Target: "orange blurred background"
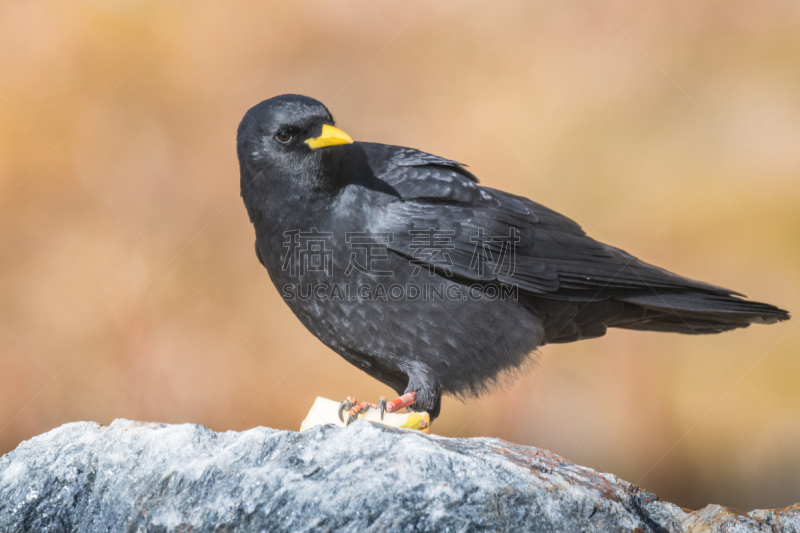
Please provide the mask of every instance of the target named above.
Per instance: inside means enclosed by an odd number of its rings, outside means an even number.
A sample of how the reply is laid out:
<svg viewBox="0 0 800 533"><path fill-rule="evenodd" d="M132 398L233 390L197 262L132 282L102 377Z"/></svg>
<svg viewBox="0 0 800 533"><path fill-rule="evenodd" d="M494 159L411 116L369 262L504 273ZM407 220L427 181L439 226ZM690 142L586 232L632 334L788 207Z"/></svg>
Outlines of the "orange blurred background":
<svg viewBox="0 0 800 533"><path fill-rule="evenodd" d="M339 400L348 394L371 401L392 392L320 344L292 315L253 254L254 233L240 198L234 133L245 110L263 99L287 92L307 94L328 104L339 125L356 139L410 146L467 163L484 184L532 198L579 221L590 235L681 274L715 283L800 314L800 3L790 0L736 1L580 0L569 2L402 0L264 2L209 0L2 0L0 15L0 453L65 422L93 419L106 425L118 417L174 423L198 423L219 431L264 426L296 430L317 395ZM697 509L710 502L743 508L787 506L800 500L800 317L786 323L703 337L612 330L602 339L542 348L537 369L492 395L462 403L447 397L433 431L444 436L491 437L547 448L585 466L613 473L684 506Z"/></svg>

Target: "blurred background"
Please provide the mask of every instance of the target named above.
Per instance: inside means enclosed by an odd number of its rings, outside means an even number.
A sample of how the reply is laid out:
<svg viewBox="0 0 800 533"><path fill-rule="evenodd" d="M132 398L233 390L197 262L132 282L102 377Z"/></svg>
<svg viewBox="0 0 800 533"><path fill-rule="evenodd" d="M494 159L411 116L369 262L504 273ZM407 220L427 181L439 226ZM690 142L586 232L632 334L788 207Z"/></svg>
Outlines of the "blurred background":
<svg viewBox="0 0 800 533"><path fill-rule="evenodd" d="M794 312L795 320L705 338L614 330L601 339L542 348L536 369L494 394L462 403L448 397L432 432L446 436L499 438L549 449L581 465L615 474L693 510L712 502L741 508L780 507L800 501L800 152L800 3L793 0L736 1L533 1L369 0L345 2L273 2L205 0L2 0L0 12L0 453L31 437L70 421L95 420L106 425L116 418L202 424L218 431L264 426L296 430L317 395L338 400L348 395L372 401L392 392L320 344L291 314L253 253L254 234L239 196L235 138L237 124L248 107L280 93L301 93L322 100L353 138L409 146L467 163L483 184L532 198L579 221L590 235L681 274L722 285Z"/></svg>

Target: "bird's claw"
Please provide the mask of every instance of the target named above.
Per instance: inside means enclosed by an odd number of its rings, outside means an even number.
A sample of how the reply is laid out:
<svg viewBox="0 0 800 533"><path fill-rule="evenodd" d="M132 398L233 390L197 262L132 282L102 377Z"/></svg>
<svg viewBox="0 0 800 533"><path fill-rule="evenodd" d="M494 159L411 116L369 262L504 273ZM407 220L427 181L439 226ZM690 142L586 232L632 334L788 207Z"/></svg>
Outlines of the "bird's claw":
<svg viewBox="0 0 800 533"><path fill-rule="evenodd" d="M358 415L370 409L378 409L380 412L380 419L383 420L385 411L386 413L388 403L385 397L381 396L377 404L373 404L365 402L358 402L352 397L348 397L339 405L338 414L340 421L344 422L346 426L348 425L358 418ZM347 418L343 417L345 412L347 412Z"/></svg>
<svg viewBox="0 0 800 533"><path fill-rule="evenodd" d="M378 408L380 411L380 417L381 421L383 420L387 407L387 401L385 397L381 396L378 403Z"/></svg>
<svg viewBox="0 0 800 533"><path fill-rule="evenodd" d="M342 401L338 409L338 417L342 423L344 421L343 412L348 411L355 406L357 402L354 398L348 396L344 401Z"/></svg>
<svg viewBox="0 0 800 533"><path fill-rule="evenodd" d="M400 409L415 404L416 392L409 392L388 403L386 398L382 396L377 404L372 404L365 402L358 402L352 397L347 397L340 405L338 409L338 415L340 420L347 426L357 419L358 415L372 408L380 410L380 419L384 420L384 412L393 413ZM345 410L348 414L345 420L344 414Z"/></svg>
<svg viewBox="0 0 800 533"><path fill-rule="evenodd" d="M371 408L380 410L380 414L381 420L383 420L383 416L386 409L387 402L385 397L381 397L377 405L364 402L357 403L350 408L345 425L348 425L357 419L359 414L368 410ZM341 404L340 409L341 411Z"/></svg>

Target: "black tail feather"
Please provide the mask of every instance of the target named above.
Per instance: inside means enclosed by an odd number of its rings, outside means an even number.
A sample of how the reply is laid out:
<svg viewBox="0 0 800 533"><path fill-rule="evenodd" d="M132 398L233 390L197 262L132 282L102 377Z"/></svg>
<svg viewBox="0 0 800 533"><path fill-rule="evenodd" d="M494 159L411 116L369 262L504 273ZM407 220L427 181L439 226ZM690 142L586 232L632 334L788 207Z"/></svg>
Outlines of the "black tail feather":
<svg viewBox="0 0 800 533"><path fill-rule="evenodd" d="M736 296L690 290L686 291L640 293L635 295L620 296L616 299L645 312L644 316L636 317L636 311L630 310L613 321L609 326L629 329L697 334L717 333L734 329L746 327L753 323L769 324L790 319L788 312L772 305L744 300Z"/></svg>

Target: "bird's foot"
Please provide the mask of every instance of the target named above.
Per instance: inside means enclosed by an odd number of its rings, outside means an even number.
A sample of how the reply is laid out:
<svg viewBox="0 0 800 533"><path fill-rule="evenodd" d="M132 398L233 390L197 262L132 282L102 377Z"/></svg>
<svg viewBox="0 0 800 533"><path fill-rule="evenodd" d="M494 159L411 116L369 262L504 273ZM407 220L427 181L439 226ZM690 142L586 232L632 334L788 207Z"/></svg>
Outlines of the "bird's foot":
<svg viewBox="0 0 800 533"><path fill-rule="evenodd" d="M400 409L414 404L416 396L416 392L409 392L388 403L385 397L381 397L376 405L366 402L358 402L352 397L347 397L340 405L338 411L338 416L341 421L348 425L357 419L358 415L370 409L379 409L381 420L383 420L384 412L393 413ZM347 417L345 421L344 414L347 410Z"/></svg>
<svg viewBox="0 0 800 533"><path fill-rule="evenodd" d="M381 421L382 419L387 407L387 401L385 397L380 397L378 404L373 404L366 402L357 402L353 397L347 397L340 405L338 411L339 419L347 425L351 423L357 418L359 414L368 410L371 408L380 410ZM343 415L346 410L348 412L346 421Z"/></svg>

